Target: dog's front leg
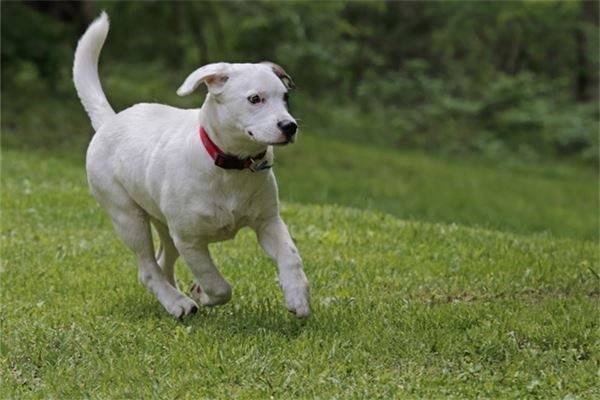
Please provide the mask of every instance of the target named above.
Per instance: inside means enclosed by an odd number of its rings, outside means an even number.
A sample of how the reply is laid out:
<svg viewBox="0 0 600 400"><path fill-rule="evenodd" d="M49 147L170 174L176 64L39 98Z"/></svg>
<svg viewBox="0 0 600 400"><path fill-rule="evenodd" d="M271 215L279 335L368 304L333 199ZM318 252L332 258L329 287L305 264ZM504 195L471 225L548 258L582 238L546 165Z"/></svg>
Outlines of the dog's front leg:
<svg viewBox="0 0 600 400"><path fill-rule="evenodd" d="M308 316L310 312L309 297L309 286L303 268L302 261L285 224L278 215L264 222L256 231L260 243L267 254L271 257L278 267L279 282L283 292L288 310L292 312L298 317L304 317Z"/></svg>
<svg viewBox="0 0 600 400"><path fill-rule="evenodd" d="M174 238L176 247L186 262L195 277L196 281L191 290L190 296L205 306L213 306L227 303L231 298L231 286L222 276L213 262L209 252L207 244L199 244L195 242L187 242L180 239Z"/></svg>

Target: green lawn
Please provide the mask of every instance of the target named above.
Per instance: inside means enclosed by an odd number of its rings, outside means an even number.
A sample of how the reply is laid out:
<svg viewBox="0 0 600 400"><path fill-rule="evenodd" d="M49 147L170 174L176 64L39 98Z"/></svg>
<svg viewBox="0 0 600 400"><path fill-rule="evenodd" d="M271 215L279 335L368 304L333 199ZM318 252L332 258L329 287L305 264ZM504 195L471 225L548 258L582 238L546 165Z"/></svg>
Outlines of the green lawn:
<svg viewBox="0 0 600 400"><path fill-rule="evenodd" d="M452 223L522 233L547 233L557 236L598 240L600 219L598 173L591 168L584 168L557 162L532 165L493 164L474 160L450 160L438 159L422 153L401 151L391 148L359 146L351 142L343 142L308 134L300 137L298 143L277 153L276 168L283 199L294 202L340 204L366 209L378 209L409 220Z"/></svg>
<svg viewBox="0 0 600 400"><path fill-rule="evenodd" d="M114 235L109 221L88 193L80 150L64 153L4 150L2 164L2 220L0 398L318 398L471 397L508 398L599 398L600 352L600 267L597 225L597 176L592 172L565 166L493 168L480 163L435 160L422 155L372 149L306 136L296 146L280 151L277 167L284 204L283 214L303 256L312 287L313 313L307 321L297 321L284 310L273 267L261 252L251 232L242 231L236 240L212 247L217 262L234 287L234 297L227 306L204 310L181 322L172 319L138 282L134 259ZM414 219L453 222L498 228L505 232L455 225L403 220L375 209ZM180 282L187 287L192 277L181 263L178 268ZM319 202L352 205L360 208L310 204Z"/></svg>

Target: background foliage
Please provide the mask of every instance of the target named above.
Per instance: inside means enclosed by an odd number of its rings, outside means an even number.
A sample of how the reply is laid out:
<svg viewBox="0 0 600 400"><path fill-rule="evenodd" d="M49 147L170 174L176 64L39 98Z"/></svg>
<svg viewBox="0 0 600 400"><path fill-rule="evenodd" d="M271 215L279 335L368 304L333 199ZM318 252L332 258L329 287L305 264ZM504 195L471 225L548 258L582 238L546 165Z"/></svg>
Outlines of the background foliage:
<svg viewBox="0 0 600 400"><path fill-rule="evenodd" d="M119 109L135 102L153 100L187 106L197 106L199 100L178 100L171 93L189 72L201 64L218 61L251 61L272 60L284 65L300 86L294 105L305 126L319 134L404 148L419 148L439 153L458 155L478 154L495 159L515 158L529 160L567 156L598 163L598 2L557 2L235 2L110 2L88 3L66 2L14 2L2 4L2 93L21 93L25 87L57 97L64 101L75 99L70 77L73 49L80 34L101 9L106 9L112 20L111 32L102 59L103 77L110 100ZM3 108L13 110L19 101L16 96L4 96ZM88 136L75 130L51 142L75 140L69 134ZM10 124L5 124L5 133L11 134Z"/></svg>

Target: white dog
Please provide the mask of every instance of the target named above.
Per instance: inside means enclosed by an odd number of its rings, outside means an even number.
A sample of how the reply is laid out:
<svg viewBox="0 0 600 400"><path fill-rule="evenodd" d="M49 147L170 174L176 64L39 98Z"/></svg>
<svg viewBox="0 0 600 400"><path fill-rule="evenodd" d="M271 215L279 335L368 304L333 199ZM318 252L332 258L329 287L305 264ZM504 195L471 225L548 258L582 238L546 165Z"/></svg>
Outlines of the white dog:
<svg viewBox="0 0 600 400"><path fill-rule="evenodd" d="M300 318L309 315L309 290L301 259L279 212L277 185L272 170L272 146L293 142L297 128L296 122L287 110L287 92L294 84L282 68L272 63L246 64L215 63L201 67L189 75L177 92L181 97L190 94L204 82L209 91L201 108L186 110L159 104L138 104L118 113L114 112L103 93L97 71L98 57L108 32L108 16L103 12L90 26L78 43L73 70L75 87L96 131L87 151L86 167L89 185L94 196L111 217L116 231L137 257L139 264L139 278L171 315L181 317L197 311L197 303L177 289L173 264L181 254L196 278L190 295L204 306L224 304L231 299L231 287L214 265L208 250L209 243L233 238L240 228L248 226L255 231L262 247L278 266L279 281L289 310ZM161 246L155 256L150 223L160 236Z"/></svg>

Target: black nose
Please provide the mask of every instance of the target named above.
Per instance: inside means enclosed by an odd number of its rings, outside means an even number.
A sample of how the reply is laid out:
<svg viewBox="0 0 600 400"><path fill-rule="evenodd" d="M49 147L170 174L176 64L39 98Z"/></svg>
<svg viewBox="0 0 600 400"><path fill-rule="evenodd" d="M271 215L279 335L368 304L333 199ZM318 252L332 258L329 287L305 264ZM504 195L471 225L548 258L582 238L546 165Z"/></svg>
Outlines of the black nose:
<svg viewBox="0 0 600 400"><path fill-rule="evenodd" d="M287 120L285 121L281 121L277 123L277 125L283 134L288 138L290 138L295 135L295 134L297 130L297 125L296 123L292 121Z"/></svg>

